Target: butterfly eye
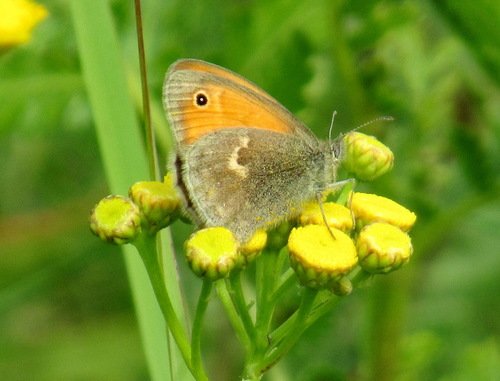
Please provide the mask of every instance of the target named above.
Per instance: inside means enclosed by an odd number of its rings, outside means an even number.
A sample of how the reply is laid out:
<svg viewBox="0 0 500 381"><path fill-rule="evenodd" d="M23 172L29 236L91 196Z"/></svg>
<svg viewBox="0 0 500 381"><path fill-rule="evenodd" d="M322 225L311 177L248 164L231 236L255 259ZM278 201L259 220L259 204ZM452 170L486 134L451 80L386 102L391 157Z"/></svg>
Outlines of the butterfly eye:
<svg viewBox="0 0 500 381"><path fill-rule="evenodd" d="M208 98L205 93L201 92L198 92L195 96L195 102L197 106L205 106L208 102Z"/></svg>

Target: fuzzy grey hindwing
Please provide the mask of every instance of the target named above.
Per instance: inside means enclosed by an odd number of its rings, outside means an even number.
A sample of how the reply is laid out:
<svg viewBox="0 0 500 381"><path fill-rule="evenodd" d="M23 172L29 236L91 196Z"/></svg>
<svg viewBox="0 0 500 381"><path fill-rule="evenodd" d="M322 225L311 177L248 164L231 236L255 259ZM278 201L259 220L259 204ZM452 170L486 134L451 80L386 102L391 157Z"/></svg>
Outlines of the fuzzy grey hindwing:
<svg viewBox="0 0 500 381"><path fill-rule="evenodd" d="M246 241L259 228L263 228L280 222L292 214L297 213L304 202L314 198L317 188L316 178L323 177L326 158L321 145L289 135L248 128L235 128L215 132L205 136L189 147L181 158L181 176L180 187L186 197L187 207L201 226L224 226L230 229L240 241Z"/></svg>

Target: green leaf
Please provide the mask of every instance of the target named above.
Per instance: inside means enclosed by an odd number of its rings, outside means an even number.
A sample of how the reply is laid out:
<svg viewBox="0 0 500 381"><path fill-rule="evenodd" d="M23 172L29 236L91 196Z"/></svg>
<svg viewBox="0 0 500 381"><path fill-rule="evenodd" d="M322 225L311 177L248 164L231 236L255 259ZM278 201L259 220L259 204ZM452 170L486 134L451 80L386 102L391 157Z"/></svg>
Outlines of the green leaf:
<svg viewBox="0 0 500 381"><path fill-rule="evenodd" d="M108 6L106 2L91 2L84 0L74 0L70 3L84 78L95 121L103 162L111 191L116 194L126 194L129 186L135 182L149 178L145 153L132 101L128 93L127 81L117 38ZM134 248L126 245L123 250L133 296L152 380L187 379L183 370L171 369L169 364L183 364L182 358L172 358L177 352L169 353L167 334L164 320L155 298L141 259Z"/></svg>

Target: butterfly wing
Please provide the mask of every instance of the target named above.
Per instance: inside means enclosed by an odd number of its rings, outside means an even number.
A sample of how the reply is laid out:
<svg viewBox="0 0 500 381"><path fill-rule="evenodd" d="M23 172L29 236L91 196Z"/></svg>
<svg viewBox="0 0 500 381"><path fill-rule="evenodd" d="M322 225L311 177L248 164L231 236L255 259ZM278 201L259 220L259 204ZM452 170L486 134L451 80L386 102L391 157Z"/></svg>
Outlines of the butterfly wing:
<svg viewBox="0 0 500 381"><path fill-rule="evenodd" d="M229 128L242 127L261 129L300 136L309 141L317 139L306 126L305 126L278 102L257 86L239 75L221 67L198 60L184 59L176 62L170 67L167 73L163 90L163 101L169 122L174 132L178 146L181 150L201 137L211 132Z"/></svg>
<svg viewBox="0 0 500 381"><path fill-rule="evenodd" d="M298 212L305 201L314 198L318 188L317 178L322 178L326 159L323 152L319 147L313 148L303 140L290 135L250 128L235 128L223 130L205 135L187 149L180 165L180 184L190 210L198 224L202 226L224 226L231 230L241 242L248 240L256 229L269 227Z"/></svg>
<svg viewBox="0 0 500 381"><path fill-rule="evenodd" d="M241 242L247 240L257 228L277 223L296 211L304 200L314 197L319 171L323 171L325 163L324 148L312 133L288 111L260 88L238 75L218 66L195 60L180 60L173 64L167 73L163 93L164 106L177 143L177 154L175 164L178 185L184 195L186 209L200 226L224 226L230 229Z"/></svg>

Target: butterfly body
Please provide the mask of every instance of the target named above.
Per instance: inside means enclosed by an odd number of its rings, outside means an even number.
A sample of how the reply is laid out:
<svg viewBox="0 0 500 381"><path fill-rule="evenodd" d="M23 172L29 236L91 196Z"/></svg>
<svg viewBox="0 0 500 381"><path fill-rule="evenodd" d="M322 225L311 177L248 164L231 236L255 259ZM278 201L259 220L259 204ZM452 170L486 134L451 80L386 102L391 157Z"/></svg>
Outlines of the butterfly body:
<svg viewBox="0 0 500 381"><path fill-rule="evenodd" d="M177 143L175 160L173 165L186 210L198 226L224 226L233 232L240 242L248 240L257 229L272 226L299 212L304 203L312 199L334 181L337 159L328 144L317 139L314 134L268 94L242 77L218 66L195 60L180 60L173 64L167 73L164 88L164 106Z"/></svg>

